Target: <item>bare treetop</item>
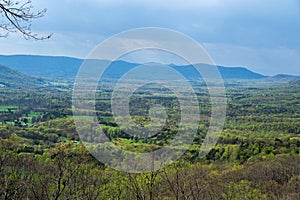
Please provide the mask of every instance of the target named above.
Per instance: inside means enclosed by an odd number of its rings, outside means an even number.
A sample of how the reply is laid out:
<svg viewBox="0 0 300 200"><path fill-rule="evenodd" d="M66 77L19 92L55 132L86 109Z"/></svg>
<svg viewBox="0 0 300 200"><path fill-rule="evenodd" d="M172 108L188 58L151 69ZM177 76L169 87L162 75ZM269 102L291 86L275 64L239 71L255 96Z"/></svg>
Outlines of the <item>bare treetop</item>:
<svg viewBox="0 0 300 200"><path fill-rule="evenodd" d="M33 6L31 0L20 1L8 0L0 0L0 29L1 29L0 33L0 37L5 37L10 33L14 33L18 32L22 34L25 38L26 39L32 38L38 40L42 40L47 39L51 37L51 35L44 36L40 36L40 35L31 31L31 28L32 20L43 17L45 13L47 10L46 9L40 10L35 11Z"/></svg>

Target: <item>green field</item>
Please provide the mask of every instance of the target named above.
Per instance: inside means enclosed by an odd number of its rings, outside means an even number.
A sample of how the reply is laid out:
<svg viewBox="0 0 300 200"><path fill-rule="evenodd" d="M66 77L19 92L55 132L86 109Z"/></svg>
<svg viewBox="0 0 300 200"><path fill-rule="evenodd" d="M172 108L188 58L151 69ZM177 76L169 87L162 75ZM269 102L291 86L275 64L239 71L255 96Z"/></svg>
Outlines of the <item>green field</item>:
<svg viewBox="0 0 300 200"><path fill-rule="evenodd" d="M8 110L14 111L19 109L19 106L9 105L4 105L0 106L0 112L5 112L10 111Z"/></svg>

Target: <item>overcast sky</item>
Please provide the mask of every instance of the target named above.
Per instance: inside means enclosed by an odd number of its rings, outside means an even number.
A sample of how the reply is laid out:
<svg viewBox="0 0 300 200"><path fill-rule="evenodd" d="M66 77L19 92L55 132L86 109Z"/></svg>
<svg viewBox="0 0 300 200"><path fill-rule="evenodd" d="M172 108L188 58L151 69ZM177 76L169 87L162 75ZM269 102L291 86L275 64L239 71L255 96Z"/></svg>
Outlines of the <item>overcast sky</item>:
<svg viewBox="0 0 300 200"><path fill-rule="evenodd" d="M163 1L158 0L37 0L33 0L33 5L37 8L47 8L48 10L45 17L34 22L32 28L42 34L53 33L51 40L43 41L25 40L21 35L11 35L7 38L0 38L0 54L31 54L54 55L63 55L84 58L97 45L106 38L112 35L128 29L144 27L160 27L172 29L179 31L191 37L203 45L214 61L219 65L232 66L244 66L256 72L268 75L283 73L300 75L300 0L184 0Z"/></svg>

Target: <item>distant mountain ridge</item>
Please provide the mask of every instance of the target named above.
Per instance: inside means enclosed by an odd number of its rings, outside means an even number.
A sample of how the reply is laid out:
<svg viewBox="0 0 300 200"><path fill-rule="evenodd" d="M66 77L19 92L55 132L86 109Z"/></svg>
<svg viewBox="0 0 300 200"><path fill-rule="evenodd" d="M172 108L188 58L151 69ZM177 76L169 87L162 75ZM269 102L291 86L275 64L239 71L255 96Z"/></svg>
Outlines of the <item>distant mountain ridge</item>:
<svg viewBox="0 0 300 200"><path fill-rule="evenodd" d="M83 61L84 60L69 57L57 56L47 56L25 55L12 55L10 56L0 55L0 64L10 67L20 72L27 74L41 77L54 78L62 79L71 77L75 77L78 70Z"/></svg>
<svg viewBox="0 0 300 200"><path fill-rule="evenodd" d="M0 64L11 67L16 70L26 74L31 75L42 77L59 79L61 80L65 79L69 79L74 80L79 69L84 60L70 57L56 56L47 56L25 55L0 55ZM268 77L254 72L242 67L228 67L218 66L219 71L223 79L262 79ZM136 66L141 64L131 63L123 61L115 61L112 65L107 71L107 74L112 77L118 77L125 73ZM173 68L184 75L186 78L191 79L199 78L197 71L190 65L185 66L169 65Z"/></svg>
<svg viewBox="0 0 300 200"><path fill-rule="evenodd" d="M220 74L223 79L260 79L268 77L261 74L253 72L245 68L241 67L229 67L217 66L218 70ZM178 66L174 65L173 68L185 75L185 76L193 78L199 78L196 74L198 73L194 68L192 65L184 66Z"/></svg>
<svg viewBox="0 0 300 200"><path fill-rule="evenodd" d="M299 78L298 76L291 75L281 74L277 74L277 75L269 77L267 78L271 79L275 79L280 80L278 79L285 80L289 80Z"/></svg>
<svg viewBox="0 0 300 200"><path fill-rule="evenodd" d="M282 78L291 79L298 78L298 76L291 75L281 74L277 74L277 75L270 77L273 78Z"/></svg>

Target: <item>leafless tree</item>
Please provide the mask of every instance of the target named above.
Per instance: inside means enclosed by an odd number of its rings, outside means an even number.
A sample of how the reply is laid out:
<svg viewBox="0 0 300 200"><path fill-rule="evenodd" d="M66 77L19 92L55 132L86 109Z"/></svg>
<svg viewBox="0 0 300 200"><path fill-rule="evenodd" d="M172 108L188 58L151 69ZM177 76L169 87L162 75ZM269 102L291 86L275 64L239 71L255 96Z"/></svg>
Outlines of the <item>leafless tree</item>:
<svg viewBox="0 0 300 200"><path fill-rule="evenodd" d="M32 38L38 40L42 40L47 39L51 37L51 35L41 36L38 34L31 31L31 27L32 21L33 20L43 17L47 10L46 9L40 10L35 11L33 6L31 0L14 1L15 0L0 0L0 16L1 14L0 23L0 28L3 32L0 36L1 37L5 37L10 33L14 33L18 32L22 34L25 38L26 39Z"/></svg>

